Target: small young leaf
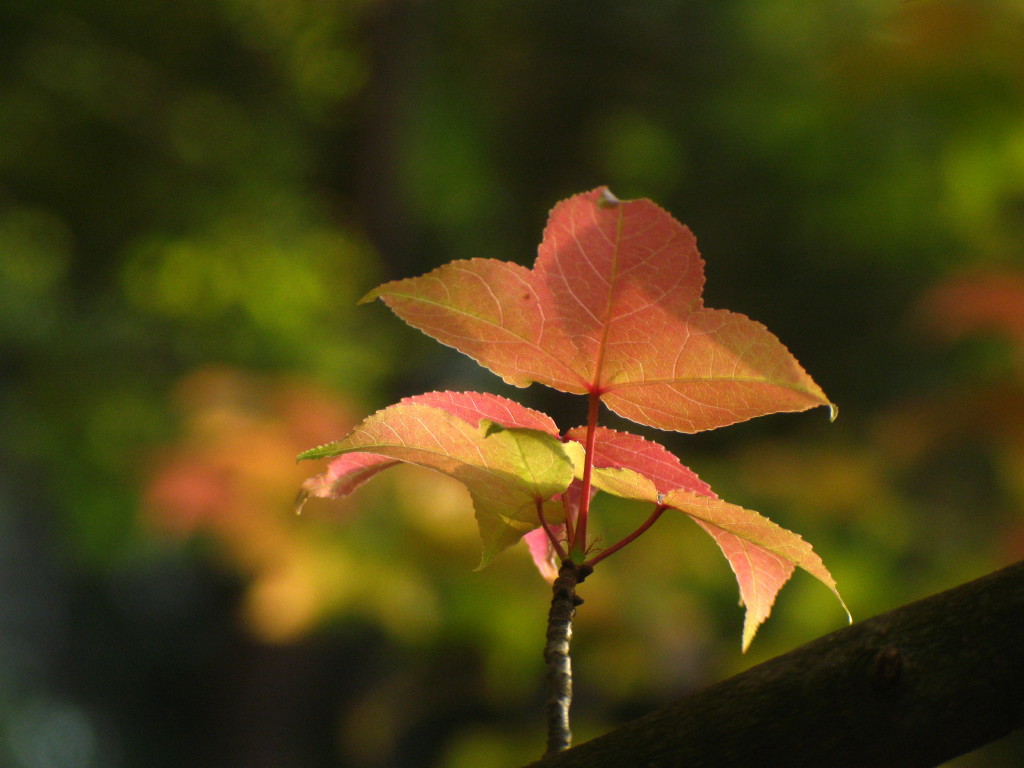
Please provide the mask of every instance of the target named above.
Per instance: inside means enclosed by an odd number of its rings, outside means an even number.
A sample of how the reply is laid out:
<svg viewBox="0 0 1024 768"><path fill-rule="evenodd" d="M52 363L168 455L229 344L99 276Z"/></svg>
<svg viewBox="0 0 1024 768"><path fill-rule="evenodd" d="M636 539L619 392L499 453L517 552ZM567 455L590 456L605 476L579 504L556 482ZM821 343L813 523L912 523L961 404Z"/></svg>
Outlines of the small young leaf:
<svg viewBox="0 0 1024 768"><path fill-rule="evenodd" d="M538 528L526 534L523 538L527 545L534 563L543 578L550 583L554 582L558 575L558 571L561 564L544 528ZM552 526L553 533L557 536L563 536L566 530L563 523Z"/></svg>
<svg viewBox="0 0 1024 768"><path fill-rule="evenodd" d="M831 403L778 339L761 325L740 314L702 307L703 264L690 231L647 199L620 203L604 187L567 199L553 208L533 270L488 258L452 262L421 277L385 283L367 294L362 301L380 298L402 319L443 343L460 350L517 387L536 381L572 394L597 393L608 407L631 420L664 429L692 432L715 428L769 413L807 409Z"/></svg>
<svg viewBox="0 0 1024 768"><path fill-rule="evenodd" d="M577 477L561 496L562 514L567 522L550 524L551 529L557 540L565 544L567 525L575 526L582 500L582 485L578 478L582 475L582 460L585 454L581 443L569 442L565 446L573 459ZM524 536L535 565L543 578L552 584L557 577L562 562L543 527L534 530ZM590 496L592 500L597 491L592 487Z"/></svg>
<svg viewBox="0 0 1024 768"><path fill-rule="evenodd" d="M568 449L549 431L515 426L518 422L547 426L542 415L499 397L470 393L433 393L392 405L367 418L343 440L303 453L299 458L361 457L352 465L375 472L400 461L434 469L461 481L470 492L484 544L481 567L538 525L537 502L544 503L567 488L576 474L574 463L580 461L576 448ZM335 474L350 490L356 483L336 469ZM557 522L561 521L560 507L553 506L545 511ZM499 425L484 417L484 413L500 417L513 426ZM365 456L386 457L379 462ZM325 487L328 478L323 479L318 487Z"/></svg>
<svg viewBox="0 0 1024 768"><path fill-rule="evenodd" d="M550 499L565 491L573 480L582 457L571 452L558 439L538 430L502 427L482 420L481 426L486 446L503 459L510 458L514 472L514 491L527 495L528 501L517 504L514 514L507 510L515 500L515 492L507 487L496 487L490 482L471 483L463 480L471 494L485 547L479 568L486 566L494 556L514 544L537 526L537 502L544 504L545 519L560 523L563 518L562 506Z"/></svg>

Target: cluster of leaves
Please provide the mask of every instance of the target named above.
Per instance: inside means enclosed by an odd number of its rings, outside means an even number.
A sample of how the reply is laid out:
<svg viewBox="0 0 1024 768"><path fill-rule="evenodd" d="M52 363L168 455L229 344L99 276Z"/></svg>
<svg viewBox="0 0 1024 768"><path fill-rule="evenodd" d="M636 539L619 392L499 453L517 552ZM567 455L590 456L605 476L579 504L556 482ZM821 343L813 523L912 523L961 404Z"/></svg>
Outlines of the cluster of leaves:
<svg viewBox="0 0 1024 768"><path fill-rule="evenodd" d="M588 424L562 433L548 416L496 395L468 392L435 392L405 399L368 417L344 439L304 452L299 459L333 459L325 472L305 482L302 496L336 497L346 495L381 471L401 461L430 468L460 480L470 492L484 545L481 567L525 536L541 572L551 580L559 560L592 567L640 535L668 509L685 513L713 537L734 570L746 612L742 644L746 650L780 590L798 565L838 594L829 571L803 539L753 511L725 502L663 446L636 435L598 426L600 403L628 419L661 429L695 433L770 413L833 405L777 338L761 325L740 314L702 306L703 266L692 232L648 200L619 201L604 187L565 200L553 209L533 269L487 258L452 262L424 276L386 283L367 294L362 301L380 298L408 324L461 351L517 387L536 382L589 398ZM623 540L595 554L587 534L590 501L596 490L652 504L651 516Z"/></svg>

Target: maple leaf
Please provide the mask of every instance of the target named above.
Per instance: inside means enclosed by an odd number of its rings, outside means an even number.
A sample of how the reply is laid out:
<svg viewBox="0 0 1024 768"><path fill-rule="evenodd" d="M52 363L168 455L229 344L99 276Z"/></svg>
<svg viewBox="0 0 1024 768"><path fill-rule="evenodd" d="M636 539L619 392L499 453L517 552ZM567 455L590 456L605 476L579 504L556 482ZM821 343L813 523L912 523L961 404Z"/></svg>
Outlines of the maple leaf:
<svg viewBox="0 0 1024 768"><path fill-rule="evenodd" d="M604 187L563 200L552 210L533 269L492 259L456 260L423 276L385 283L363 296L362 303L379 297L403 320L443 343L460 350L517 387L538 382L569 393L597 395L612 410L629 419L658 428L686 432L706 430L780 411L799 411L821 405L834 406L779 340L760 324L734 312L704 308L701 297L704 282L703 263L691 231L649 200L619 201Z"/></svg>
<svg viewBox="0 0 1024 768"><path fill-rule="evenodd" d="M299 460L338 457L323 474L306 482L306 495L334 497L345 494L386 468L401 461L437 470L463 483L470 492L484 545L480 568L539 524L538 505L547 505L546 515L556 522L562 519L561 507L550 500L567 489L577 473L575 465L582 462L582 450L560 442L555 425L547 416L495 395L475 393L437 392L405 399L368 417L342 440L301 453Z"/></svg>
<svg viewBox="0 0 1024 768"><path fill-rule="evenodd" d="M596 470L618 469L633 471L651 483L654 494L644 482L623 486L599 471L595 483L606 492L663 504L685 513L715 540L737 578L742 605L747 606L741 644L745 652L758 628L768 617L778 592L791 576L797 564L808 569L835 592L835 583L821 561L800 537L780 527L755 512L722 502L706 483L662 445L633 434L599 427L596 437L593 462ZM585 427L567 431L566 438L582 442L585 437ZM742 531L732 530L714 522L712 518L742 526ZM716 501L707 505L694 499L695 495ZM763 544L769 541L775 550Z"/></svg>
<svg viewBox="0 0 1024 768"><path fill-rule="evenodd" d="M360 302L381 298L400 318L441 342L458 349L518 387L535 382L589 397L588 424L561 436L551 418L499 396L474 393L436 392L406 399L369 417L344 440L301 454L300 459L336 457L325 472L303 484L303 497L344 495L387 467L402 461L436 469L466 484L472 498L484 544L481 566L524 536L539 571L552 582L564 567L577 584L581 574L643 533L669 508L685 513L713 538L734 570L746 613L741 645L745 651L796 566L808 571L839 596L828 570L804 539L753 511L725 502L663 446L638 436L597 426L600 402L628 419L659 428L688 432L711 429L777 411L799 411L825 404L835 417L835 407L776 337L745 315L703 307L704 266L691 231L648 200L620 202L604 187L559 202L552 210L533 269L491 259L457 260L420 277L385 283L367 294ZM627 537L590 557L587 530L590 501L597 490L654 504L651 516Z"/></svg>
<svg viewBox="0 0 1024 768"><path fill-rule="evenodd" d="M834 579L810 545L797 534L787 530L756 512L721 500L673 455L661 446L629 433L615 433L606 443L615 446L602 452L606 455L617 452L620 460L611 466L599 466L595 457L594 485L600 490L620 497L648 502L685 513L714 539L729 562L738 581L742 604L747 607L741 644L744 651L748 648L759 626L769 615L776 595L798 565L828 587L838 598L849 618L849 612L837 591ZM628 450L639 461L622 460Z"/></svg>

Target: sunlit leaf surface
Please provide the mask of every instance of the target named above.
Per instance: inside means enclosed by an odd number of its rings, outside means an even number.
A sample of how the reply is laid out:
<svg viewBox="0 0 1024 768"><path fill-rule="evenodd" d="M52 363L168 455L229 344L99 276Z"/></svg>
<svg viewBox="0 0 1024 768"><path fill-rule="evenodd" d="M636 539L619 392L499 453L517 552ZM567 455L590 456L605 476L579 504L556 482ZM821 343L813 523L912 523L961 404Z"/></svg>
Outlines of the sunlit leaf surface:
<svg viewBox="0 0 1024 768"><path fill-rule="evenodd" d="M443 343L460 350L515 385L524 386L536 381L569 393L599 393L607 407L632 420L664 429L692 432L711 429L777 411L798 411L831 403L778 339L761 325L737 313L704 308L701 298L704 280L703 265L692 232L649 200L621 202L603 187L565 200L553 208L533 270L488 258L452 262L421 277L389 282L371 291L363 300L382 299L402 319Z"/></svg>

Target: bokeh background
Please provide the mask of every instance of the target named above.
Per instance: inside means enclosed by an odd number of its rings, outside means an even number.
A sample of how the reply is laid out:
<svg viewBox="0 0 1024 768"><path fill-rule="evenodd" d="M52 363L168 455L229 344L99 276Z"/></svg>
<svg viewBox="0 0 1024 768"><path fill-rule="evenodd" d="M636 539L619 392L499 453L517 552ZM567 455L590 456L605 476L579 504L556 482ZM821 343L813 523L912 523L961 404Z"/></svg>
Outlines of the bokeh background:
<svg viewBox="0 0 1024 768"><path fill-rule="evenodd" d="M360 417L403 396L438 388L495 391L552 413L565 429L585 420L581 402L535 387L519 392L358 297L382 280L418 274L452 259L480 256L532 263L548 209L561 198L607 183L619 197L651 197L694 229L707 263L707 305L745 312L776 332L841 409L833 425L824 411L768 417L710 434L658 435L726 499L757 509L810 540L832 571L856 619L870 616L1024 557L1024 6L1017 0L688 1L396 0L3 0L0 18L0 764L8 768L251 768L519 766L543 751L542 640L549 591L520 546L477 574L478 543L466 493L443 477L405 467L387 473L349 499L292 509L299 483L321 467L293 462L298 451L343 436ZM798 572L745 657L735 581L713 543L685 519L665 519L586 582L574 640L578 741L839 627L845 618L826 588ZM959 768L1021 765L1024 741L1011 738L954 762ZM647 512L601 502L597 524L610 542Z"/></svg>

